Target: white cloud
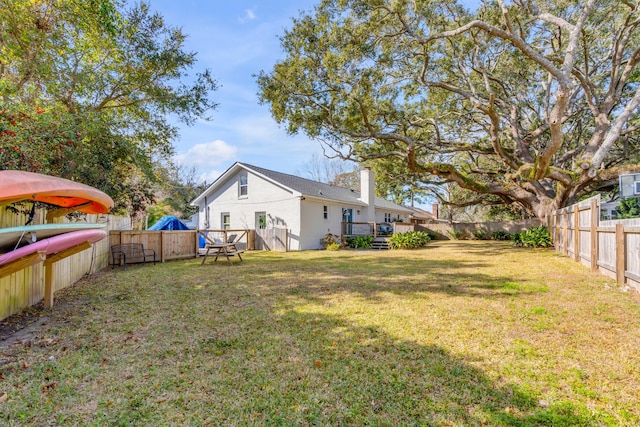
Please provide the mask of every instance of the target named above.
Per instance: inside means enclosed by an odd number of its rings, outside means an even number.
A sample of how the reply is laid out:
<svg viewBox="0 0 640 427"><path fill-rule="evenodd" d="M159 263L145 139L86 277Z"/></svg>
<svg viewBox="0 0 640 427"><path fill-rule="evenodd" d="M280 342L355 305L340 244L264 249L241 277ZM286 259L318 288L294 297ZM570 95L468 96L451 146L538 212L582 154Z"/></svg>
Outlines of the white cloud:
<svg viewBox="0 0 640 427"><path fill-rule="evenodd" d="M178 153L175 157L175 162L187 165L194 165L202 170L209 170L227 164L236 158L237 148L228 144L222 140L217 140L209 142L197 144L190 147L186 153Z"/></svg>
<svg viewBox="0 0 640 427"><path fill-rule="evenodd" d="M243 24L245 23L252 20L256 19L256 15L254 11L250 9L245 9L245 14L243 18L240 18L239 22Z"/></svg>
<svg viewBox="0 0 640 427"><path fill-rule="evenodd" d="M198 181L201 182L206 182L208 186L209 185L213 183L224 171L225 170L210 170L205 173L200 173Z"/></svg>

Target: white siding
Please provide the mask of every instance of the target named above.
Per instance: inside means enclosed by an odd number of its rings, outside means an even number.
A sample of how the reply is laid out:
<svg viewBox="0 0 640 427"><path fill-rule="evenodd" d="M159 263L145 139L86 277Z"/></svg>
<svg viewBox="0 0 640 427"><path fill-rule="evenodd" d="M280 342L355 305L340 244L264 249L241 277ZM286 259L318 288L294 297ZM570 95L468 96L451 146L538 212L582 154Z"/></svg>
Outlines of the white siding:
<svg viewBox="0 0 640 427"><path fill-rule="evenodd" d="M289 249L294 250L300 249L299 241L300 231L300 195L264 179L248 171L248 194L244 196L239 196L239 181L240 173L234 174L225 181L219 184L215 192L206 196L206 201L209 208L209 225L205 224L206 219L205 198L200 203L199 228L222 229L221 218L222 213L230 213L231 229L256 229L256 212L267 212L267 228L279 227L290 229L290 236Z"/></svg>
<svg viewBox="0 0 640 427"><path fill-rule="evenodd" d="M235 173L230 173L225 180L218 182L213 186L214 190L199 200L199 229L223 229L222 213L230 213L230 229L256 229L256 212L266 212L267 228L285 228L289 230L289 250L321 249L320 239L328 233L340 235L343 208L353 209L353 222L366 222L367 210L365 206L330 201L309 197L303 198L301 194L264 178L243 168L238 168ZM376 222L383 222L385 212L391 213L393 221L402 216L404 222L409 222L408 213L386 209L376 208ZM239 183L241 174L247 174L247 194L241 196ZM324 219L324 206L328 207L328 218Z"/></svg>
<svg viewBox="0 0 640 427"><path fill-rule="evenodd" d="M355 221L359 221L356 210L360 209L362 214L362 207L350 205L341 205L333 202L318 200L309 200L308 198L302 202L301 209L302 215L301 228L303 231L301 238L301 249L319 249L324 248L319 241L328 233L337 235L341 235L342 207L352 208L354 213ZM328 209L328 219L324 220L323 211L325 205Z"/></svg>
<svg viewBox="0 0 640 427"><path fill-rule="evenodd" d="M385 214L390 212L391 216L392 222L396 222L399 216L403 220L401 222L410 223L409 213L408 213L386 209L376 208L376 222L378 223L385 222Z"/></svg>

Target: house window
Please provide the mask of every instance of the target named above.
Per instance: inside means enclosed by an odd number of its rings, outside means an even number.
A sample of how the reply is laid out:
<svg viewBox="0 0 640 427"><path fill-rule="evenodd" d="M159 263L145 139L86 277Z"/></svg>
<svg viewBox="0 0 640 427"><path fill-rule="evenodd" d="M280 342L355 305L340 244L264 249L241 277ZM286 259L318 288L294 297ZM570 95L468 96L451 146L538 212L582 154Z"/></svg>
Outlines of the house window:
<svg viewBox="0 0 640 427"><path fill-rule="evenodd" d="M239 178L239 197L247 197L248 195L248 176L245 174L241 174Z"/></svg>
<svg viewBox="0 0 640 427"><path fill-rule="evenodd" d="M267 223L267 221L266 212L257 212L256 215L256 228L259 229L266 229Z"/></svg>
<svg viewBox="0 0 640 427"><path fill-rule="evenodd" d="M221 215L221 219L222 227L224 230L228 230L231 228L230 223L230 214L228 213L222 213Z"/></svg>
<svg viewBox="0 0 640 427"><path fill-rule="evenodd" d="M325 205L323 207L323 218L326 220L328 220L328 207L329 206Z"/></svg>
<svg viewBox="0 0 640 427"><path fill-rule="evenodd" d="M388 223L392 222L392 218L390 217L392 217L391 213L385 213L384 216L384 222L388 222Z"/></svg>

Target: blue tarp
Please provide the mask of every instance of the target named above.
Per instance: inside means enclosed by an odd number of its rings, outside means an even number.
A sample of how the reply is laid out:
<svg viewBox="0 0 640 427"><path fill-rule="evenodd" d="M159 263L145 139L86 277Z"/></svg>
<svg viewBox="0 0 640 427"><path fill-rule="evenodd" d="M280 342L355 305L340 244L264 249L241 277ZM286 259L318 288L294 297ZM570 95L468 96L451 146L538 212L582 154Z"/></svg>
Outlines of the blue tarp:
<svg viewBox="0 0 640 427"><path fill-rule="evenodd" d="M148 229L150 230L190 230L181 220L174 216L165 216L161 218ZM204 238L199 234L199 247L202 248L204 247L206 242Z"/></svg>
<svg viewBox="0 0 640 427"><path fill-rule="evenodd" d="M150 227L149 226L149 230L188 230L189 228L180 220L174 216L164 216L158 220L155 224Z"/></svg>

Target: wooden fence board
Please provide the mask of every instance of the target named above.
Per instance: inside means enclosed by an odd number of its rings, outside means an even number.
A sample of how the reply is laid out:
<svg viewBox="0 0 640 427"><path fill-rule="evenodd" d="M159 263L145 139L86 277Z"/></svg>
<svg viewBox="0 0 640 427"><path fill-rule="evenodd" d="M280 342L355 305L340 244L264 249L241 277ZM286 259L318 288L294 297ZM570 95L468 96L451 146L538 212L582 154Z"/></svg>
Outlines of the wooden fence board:
<svg viewBox="0 0 640 427"><path fill-rule="evenodd" d="M46 269L42 262L0 279L0 319L3 319L43 300ZM95 272L107 266L109 245L108 238L94 244L91 248L57 262L52 272L52 284L55 291L60 290L76 282L87 274ZM104 223L108 229L123 227L131 222L128 218L105 215L85 215L83 220L88 223ZM6 209L6 205L0 205L0 227L12 227L24 225L28 219L25 215L15 213ZM36 209L33 224L43 224L46 217L46 209ZM51 223L65 223L70 222L65 217L55 218Z"/></svg>
<svg viewBox="0 0 640 427"><path fill-rule="evenodd" d="M266 229L259 229L255 230L255 246L256 250L269 250L285 252L288 250L288 229L284 228L270 228Z"/></svg>
<svg viewBox="0 0 640 427"><path fill-rule="evenodd" d="M640 218L617 220L600 221L600 197L596 196L569 207L558 210L551 215L550 223L552 227L551 234L554 238L554 244L555 250L569 256L591 267L592 271L600 271L608 276L615 278L620 285L628 284L640 291Z"/></svg>

